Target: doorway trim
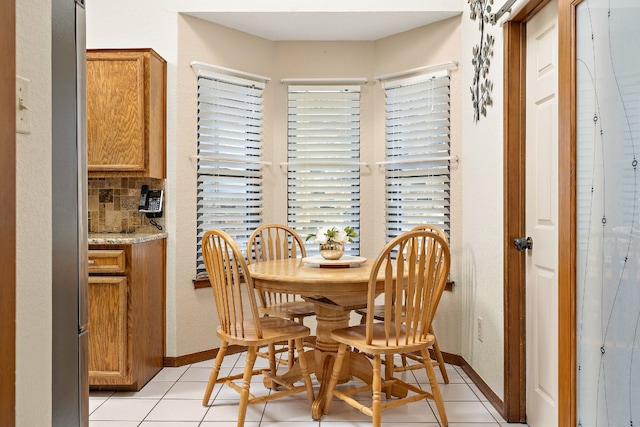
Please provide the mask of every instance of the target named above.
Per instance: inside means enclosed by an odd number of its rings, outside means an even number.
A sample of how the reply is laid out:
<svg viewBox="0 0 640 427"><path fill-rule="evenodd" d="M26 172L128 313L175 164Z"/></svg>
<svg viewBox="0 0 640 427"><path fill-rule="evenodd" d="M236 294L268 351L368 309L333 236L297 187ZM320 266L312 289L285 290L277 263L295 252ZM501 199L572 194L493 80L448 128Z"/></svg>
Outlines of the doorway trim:
<svg viewBox="0 0 640 427"><path fill-rule="evenodd" d="M504 25L504 114L503 133L504 141L504 167L503 171L504 189L504 239L503 243L504 265L504 387L503 417L509 422L526 422L526 297L525 292L526 276L525 253L516 250L513 243L514 239L525 235L525 194L526 102L526 23L542 9L551 0L531 0ZM559 246L566 247L567 225L571 223L566 211L563 181L570 170L565 157L559 152ZM566 75L564 59L566 55L563 39L563 23L559 20L559 108L560 112L559 123L566 123L564 116L567 95L563 84ZM559 250L559 284L561 289L566 287L568 252ZM564 321L562 315L567 302L559 295L559 325ZM560 152L567 145L563 133L566 127L561 125L559 138ZM559 350L567 347L561 330ZM564 419L565 406L559 405L559 418ZM558 396L570 400L571 396L564 394L561 387ZM567 1L560 0L559 9ZM561 373L563 364L559 360ZM559 425L573 425L560 422Z"/></svg>
<svg viewBox="0 0 640 427"><path fill-rule="evenodd" d="M524 292L525 272L524 256L513 249L513 238L524 235L525 190L524 186L525 108L525 88L526 22L547 4L549 0L530 0L520 12L504 25L504 206L506 213L504 223L504 296L505 384L503 416L508 422L526 422L525 296ZM575 214L576 210L575 187L575 9L582 0L559 0L558 7L559 66L558 75L559 110L558 161L559 208L558 295L559 348L558 361L558 426L576 426L576 324L575 269L576 250L575 243Z"/></svg>
<svg viewBox="0 0 640 427"><path fill-rule="evenodd" d="M558 142L559 146L559 267L558 273L559 297L558 302L559 318L558 393L559 415L559 425L576 426L577 422L576 402L577 396L576 327L576 163L576 49L576 8L583 0L559 0L558 12L559 32L559 123L564 125L559 126Z"/></svg>
<svg viewBox="0 0 640 427"><path fill-rule="evenodd" d="M16 149L15 88L16 63L15 46L15 0L0 2L0 50L3 54L4 59L0 64L0 128L6 130L0 133L0 147L3 153L0 157L0 215L0 232L3 237L0 241L0 322L0 389L0 425L15 425L15 348L16 278L16 181L15 177L16 165Z"/></svg>

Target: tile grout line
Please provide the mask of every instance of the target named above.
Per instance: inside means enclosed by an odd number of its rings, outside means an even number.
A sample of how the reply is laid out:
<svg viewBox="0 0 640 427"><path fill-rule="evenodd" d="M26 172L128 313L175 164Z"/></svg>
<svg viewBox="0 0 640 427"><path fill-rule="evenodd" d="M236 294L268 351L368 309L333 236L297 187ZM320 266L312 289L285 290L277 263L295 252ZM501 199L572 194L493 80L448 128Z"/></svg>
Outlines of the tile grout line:
<svg viewBox="0 0 640 427"><path fill-rule="evenodd" d="M176 379L171 381L171 386L165 391L160 396L153 406L146 414L141 421L134 421L138 427L144 427L145 423L154 422L148 418L152 411L157 408L160 402L170 400L167 396L176 386L180 382L202 382L200 381L182 381L192 368L212 368L209 366L193 366L196 364L190 364L186 368ZM474 402L481 403L482 407L488 412L496 426L505 421L497 418L491 410L473 388L468 379L459 371L455 365L450 365L455 373L459 376L462 382L452 384L465 384L471 391L475 397ZM218 399L222 390L223 386L221 386L216 393L199 421L192 421L199 426L209 425L210 421L205 421L212 407ZM116 392L112 392L111 394L101 401L99 405L93 409L91 413L93 414L107 402L113 399L135 399L135 396L128 396L118 397ZM266 402L262 409L259 419L255 421L257 425L266 427L270 422L265 417L268 402ZM242 359L242 353L238 353L238 356L232 364L227 365L227 368L232 370L241 367L239 365ZM313 425L320 427L324 424L328 426L339 421L325 421L321 420L314 420ZM408 372L416 383L422 388L426 384L420 381L413 371ZM434 424L442 425L432 406L429 403L429 407L436 420ZM472 402L471 400L450 400L458 402ZM179 399L182 400L196 400L194 399ZM103 421L117 421L115 420L100 420ZM163 422L161 419L156 422ZM444 385L440 381L439 385Z"/></svg>

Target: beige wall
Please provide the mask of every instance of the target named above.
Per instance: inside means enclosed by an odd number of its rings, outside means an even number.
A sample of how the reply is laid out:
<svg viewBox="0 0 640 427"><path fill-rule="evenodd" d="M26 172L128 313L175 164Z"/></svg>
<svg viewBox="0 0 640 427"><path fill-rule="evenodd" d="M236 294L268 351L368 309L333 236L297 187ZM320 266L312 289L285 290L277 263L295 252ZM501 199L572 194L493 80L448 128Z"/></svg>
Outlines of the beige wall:
<svg viewBox="0 0 640 427"><path fill-rule="evenodd" d="M17 134L16 161L16 284L16 426L51 426L52 348L52 273L51 250L52 246L51 187L52 172L51 159L52 152L51 109L51 3L43 0L16 0L16 73L29 80L29 109L31 117L31 134Z"/></svg>
<svg viewBox="0 0 640 427"><path fill-rule="evenodd" d="M194 290L188 286L195 274L195 249L193 235L195 228L195 166L188 156L196 154L196 75L189 65L192 60L269 77L264 96L265 104L264 159L273 164L265 170L265 221L286 222L286 173L277 166L287 158L287 86L280 81L284 78L365 78L369 81L361 88L361 160L370 164L364 171L361 184L362 221L361 226L361 248L363 257L375 257L385 244L384 229L384 194L375 191L383 188L384 173L374 163L384 159L384 97L380 83L374 78L380 74L388 74L459 59L459 17L374 42L272 42L188 16L180 16L178 28L178 141L177 176L181 177L177 184L180 210L177 214L177 253L181 254L177 266L177 354L186 354L208 349L218 344L209 332L191 328L192 324L210 321L211 300L210 289ZM461 352L460 288L444 297L438 320L439 339L444 350L456 354ZM456 70L452 72L452 127L454 152L459 149L460 122L459 111L459 81ZM452 172L454 189L452 204L454 231L460 217L459 176L454 168ZM461 237L454 232L452 238L452 248ZM455 279L457 274L454 269L451 277Z"/></svg>
<svg viewBox="0 0 640 427"><path fill-rule="evenodd" d="M477 41L477 23L470 20L467 11L457 23L446 22L379 41L372 47L355 46L371 55L367 77L458 58L460 69L452 76L452 111L452 153L460 155L460 165L452 170L454 181L451 188L462 196L453 202L452 220L456 225L452 240L454 263L452 276L457 285L453 294L445 295L437 327L446 351L461 353L500 397L503 392L502 327L502 75L501 32L494 28L496 45L491 73L494 84L494 105L479 123L473 123L468 88L471 82L471 48ZM167 356L188 354L214 345L210 313L212 305L207 291L194 291L191 283L195 237L192 232L194 215L181 209L193 194L194 167L188 157L195 147L192 95L189 88L193 75L188 66L189 43L211 48L201 60L267 75L276 74L276 64L271 60L289 48L235 32L232 39L249 48L250 55L238 55L224 37L232 30L212 27L203 33L187 26L176 13L162 8L158 2L113 0L109 2L87 2L87 46L91 48L108 47L154 47L168 62L168 173L165 212L168 232L167 329ZM16 0L17 73L31 80L32 134L17 136L17 268L16 416L18 426L51 426L51 202L50 197L51 167L51 2ZM368 125L372 145L380 144L381 113L372 106L380 103L381 94L375 83L369 82L364 92L372 101L366 101L364 114L374 118ZM458 326L461 320L479 315L484 316L486 336L483 344L476 340L469 324ZM270 94L279 84L275 77L268 86L267 93L276 105L284 95ZM275 125L265 128L265 140L270 137L276 153L275 135L279 135ZM182 40L184 31L199 33L205 38L196 43L195 39ZM368 194L371 211L378 213L382 207ZM402 37L410 37L412 42L397 48ZM278 170L273 170L271 180L281 179ZM281 218L275 209L269 208L274 220ZM291 66L286 77L293 77L297 67ZM355 70L339 70L353 76ZM362 153L373 158L378 154ZM380 239L374 234L375 245ZM373 220L367 227L375 227Z"/></svg>
<svg viewBox="0 0 640 427"><path fill-rule="evenodd" d="M169 234L167 240L167 266L166 347L168 356L176 356L176 278L176 216L177 205L174 198L177 194L176 187L176 128L176 59L178 38L177 33L177 15L164 7L167 3L149 0L132 2L127 0L113 0L108 2L90 1L86 2L87 48L152 48L162 56L167 62L167 179L165 183L164 208L163 217Z"/></svg>
<svg viewBox="0 0 640 427"><path fill-rule="evenodd" d="M175 202L180 208L176 213L175 233L176 251L176 276L174 284L176 297L176 342L175 355L183 355L218 347L219 342L215 334L217 319L210 288L194 290L192 281L195 276L196 258L196 163L189 157L196 154L197 128L197 76L189 64L194 60L237 69L243 69L259 75L269 75L272 66L273 44L265 40L189 17L178 16L178 35L179 41L176 92L178 113L176 151L176 186Z"/></svg>
<svg viewBox="0 0 640 427"><path fill-rule="evenodd" d="M504 380L503 269L503 134L502 130L503 112L503 41L501 28L487 25L488 30L495 38L494 51L490 66L489 77L493 83L493 106L488 107L487 116L482 116L477 123L473 121L473 112L469 88L472 84L473 68L471 64L473 46L479 43L480 35L478 21L470 20L468 9L463 12L461 29L462 47L461 78L464 83L462 90L462 153L460 167L462 178L462 240L459 254L462 267L461 285L465 292L463 299L463 318L465 322L463 329L469 331L464 337L462 355L498 396L503 397ZM478 340L477 317L483 318L483 341Z"/></svg>
<svg viewBox="0 0 640 427"><path fill-rule="evenodd" d="M87 5L87 47L154 47L168 62L168 173L165 212L168 233L167 314L167 356L180 356L217 346L214 336L210 290L193 290L195 242L195 166L188 156L195 154L195 75L188 64L195 60L272 77L266 88L265 156L271 156L274 166L284 160L284 126L282 116L286 88L278 80L285 77L356 77L367 77L370 81L363 88L363 145L370 148L362 151L363 159L373 165L365 179L377 183L383 178L372 162L382 159L383 130L382 93L374 76L452 60L459 61L459 70L452 72L452 154L460 156L460 163L452 169L452 240L454 292L445 294L436 326L445 351L463 355L500 397L503 389L502 230L502 61L500 32L492 27L497 42L490 74L494 83L494 105L478 124L473 122L469 89L471 82L471 48L478 40L478 24L465 11L463 16L374 42L332 43L272 42L189 17L183 17L151 0L132 3L121 0L94 2ZM365 256L374 256L384 239L381 234L382 200L365 191L362 202L368 214L363 223L363 234L372 240L363 244ZM285 221L282 205L284 176L277 166L266 170L269 192L266 220ZM481 343L475 335L475 320L479 315L485 320L485 338Z"/></svg>
<svg viewBox="0 0 640 427"><path fill-rule="evenodd" d="M377 41L376 46L377 57L374 74L378 76L421 67L455 61L461 64L464 59L461 55L460 48L461 43L460 18L457 17ZM451 292L444 292L434 325L442 351L460 355L462 350L462 337L467 334L462 324L463 314L462 296L464 290L461 278L461 242L463 229L462 222L462 169L453 161L451 169L451 225L450 246L452 259L451 278L456 284ZM451 72L451 155L460 158L463 149L462 128L462 96L468 92L461 78L460 68ZM384 110L378 107L374 121L376 140L380 146L384 143ZM378 222L375 227L377 246L384 241L383 222ZM380 189L383 184L383 175L378 175L375 187ZM384 102L382 92L378 91L376 102L379 106ZM384 209L381 198L378 198L376 209Z"/></svg>
<svg viewBox="0 0 640 427"><path fill-rule="evenodd" d="M360 137L360 160L369 164L369 168L362 168L361 187L361 210L360 239L361 255L373 258L375 236L371 232L374 228L374 224L381 211L379 206L374 206L372 194L372 183L377 173L374 164L379 145L374 134L374 100L377 90L373 75L375 59L375 42L278 42L275 49L273 74L271 110L267 119L273 123L273 132L269 139L265 138L266 154L272 157L275 166L287 161L287 109L288 85L279 82L284 78L366 78L369 82L361 86ZM282 223L287 223L287 181L286 170L272 166L267 187L269 192L264 199L270 200L266 219Z"/></svg>

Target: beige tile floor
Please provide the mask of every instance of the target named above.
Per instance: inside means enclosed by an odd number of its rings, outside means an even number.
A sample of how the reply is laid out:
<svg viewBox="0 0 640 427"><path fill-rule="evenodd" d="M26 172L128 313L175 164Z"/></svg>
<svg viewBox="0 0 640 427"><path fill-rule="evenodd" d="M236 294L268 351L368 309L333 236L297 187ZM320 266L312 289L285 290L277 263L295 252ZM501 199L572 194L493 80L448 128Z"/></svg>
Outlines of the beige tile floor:
<svg viewBox="0 0 640 427"><path fill-rule="evenodd" d="M201 403L213 360L175 368L164 368L140 392L90 392L90 427L235 427L237 418L237 393L227 387L216 386L213 392L211 406L203 407ZM330 414L315 422L311 417L306 395L302 393L273 401L249 406L245 426L250 427L360 427L372 425L369 417L339 401L333 403ZM449 384L440 383L450 427L495 427L524 425L506 423L464 372L458 366L448 365ZM434 403L421 401L385 411L382 416L383 427L441 427ZM226 356L222 369L241 371L244 364L245 352ZM424 370L403 372L404 379L409 382L428 385ZM265 389L261 387L262 377L256 377L257 385L252 391L256 394ZM258 359L257 365L266 366L264 359Z"/></svg>

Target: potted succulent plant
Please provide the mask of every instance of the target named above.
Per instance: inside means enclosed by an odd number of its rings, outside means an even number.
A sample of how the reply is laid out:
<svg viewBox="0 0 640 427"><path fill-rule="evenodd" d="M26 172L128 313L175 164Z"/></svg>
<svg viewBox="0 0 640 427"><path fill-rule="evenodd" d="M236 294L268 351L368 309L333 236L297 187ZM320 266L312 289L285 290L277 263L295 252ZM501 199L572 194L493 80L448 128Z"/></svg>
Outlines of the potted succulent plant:
<svg viewBox="0 0 640 427"><path fill-rule="evenodd" d="M322 227L314 234L309 234L306 238L307 241L313 237L319 245L320 253L323 258L330 260L336 260L341 258L344 253L344 245L349 242L353 242L353 238L359 236L353 227L348 226L341 229L337 227L333 226L331 227Z"/></svg>

